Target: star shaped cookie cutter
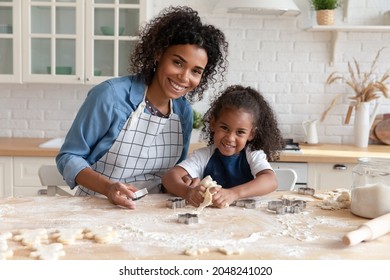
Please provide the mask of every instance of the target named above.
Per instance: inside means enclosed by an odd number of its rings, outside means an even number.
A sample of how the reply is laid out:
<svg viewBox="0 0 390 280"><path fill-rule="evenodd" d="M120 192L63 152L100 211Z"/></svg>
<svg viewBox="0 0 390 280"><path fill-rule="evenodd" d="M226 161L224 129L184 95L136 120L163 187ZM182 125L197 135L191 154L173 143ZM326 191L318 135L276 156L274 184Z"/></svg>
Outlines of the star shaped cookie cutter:
<svg viewBox="0 0 390 280"><path fill-rule="evenodd" d="M306 207L306 201L302 200L297 200L281 199L283 200L273 201L269 201L268 204L268 210L274 211L276 214L297 213L301 213Z"/></svg>
<svg viewBox="0 0 390 280"><path fill-rule="evenodd" d="M178 217L178 222L181 223L189 224L198 223L198 215L196 214L186 213L184 214L179 214Z"/></svg>
<svg viewBox="0 0 390 280"><path fill-rule="evenodd" d="M307 195L314 195L315 191L315 189L306 187L302 187L298 188L298 194Z"/></svg>
<svg viewBox="0 0 390 280"><path fill-rule="evenodd" d="M261 202L257 200L253 199L242 199L235 202L235 206L239 207L243 207L249 209L254 209L260 206Z"/></svg>
<svg viewBox="0 0 390 280"><path fill-rule="evenodd" d="M184 198L176 197L172 198L168 198L166 204L167 207L173 209L180 208L184 208L186 206L186 202Z"/></svg>

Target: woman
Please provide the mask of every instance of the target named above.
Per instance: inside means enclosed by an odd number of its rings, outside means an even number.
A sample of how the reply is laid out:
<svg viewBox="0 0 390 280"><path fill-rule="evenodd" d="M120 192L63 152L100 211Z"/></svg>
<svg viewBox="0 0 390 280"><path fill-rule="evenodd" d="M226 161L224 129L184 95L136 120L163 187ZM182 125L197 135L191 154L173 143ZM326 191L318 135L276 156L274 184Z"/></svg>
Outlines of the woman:
<svg viewBox="0 0 390 280"><path fill-rule="evenodd" d="M192 109L189 101L201 100L209 83L217 81L216 77L218 73L224 74L226 70L226 58L228 45L222 32L211 25L206 25L201 22L197 12L188 7L168 7L140 31L140 39L130 59L132 75L111 79L92 88L80 109L67 135L59 154L56 159L58 168L71 189L79 186L76 195L90 195L101 194L105 196L113 203L131 209L135 209L134 192L142 188L147 188L149 192L160 192L161 178L165 171L184 159L187 155L192 127Z"/></svg>

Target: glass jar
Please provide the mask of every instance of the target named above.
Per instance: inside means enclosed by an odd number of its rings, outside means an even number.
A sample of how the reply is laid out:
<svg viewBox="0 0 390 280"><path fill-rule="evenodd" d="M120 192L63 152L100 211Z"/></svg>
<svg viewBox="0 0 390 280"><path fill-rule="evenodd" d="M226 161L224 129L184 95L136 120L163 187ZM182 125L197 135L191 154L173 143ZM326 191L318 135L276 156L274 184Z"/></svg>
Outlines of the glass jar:
<svg viewBox="0 0 390 280"><path fill-rule="evenodd" d="M367 218L374 218L390 212L390 159L382 158L360 158L357 165L354 168L352 172L353 182L351 193L351 211L353 214Z"/></svg>

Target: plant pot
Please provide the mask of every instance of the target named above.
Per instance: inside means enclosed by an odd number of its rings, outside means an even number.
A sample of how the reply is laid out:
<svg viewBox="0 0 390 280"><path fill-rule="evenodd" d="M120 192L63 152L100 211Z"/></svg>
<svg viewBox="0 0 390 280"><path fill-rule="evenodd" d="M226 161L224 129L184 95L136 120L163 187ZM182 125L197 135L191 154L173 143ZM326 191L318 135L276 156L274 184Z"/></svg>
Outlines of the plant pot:
<svg viewBox="0 0 390 280"><path fill-rule="evenodd" d="M320 25L333 25L334 23L334 17L335 11L333 10L317 10L316 13L317 24Z"/></svg>

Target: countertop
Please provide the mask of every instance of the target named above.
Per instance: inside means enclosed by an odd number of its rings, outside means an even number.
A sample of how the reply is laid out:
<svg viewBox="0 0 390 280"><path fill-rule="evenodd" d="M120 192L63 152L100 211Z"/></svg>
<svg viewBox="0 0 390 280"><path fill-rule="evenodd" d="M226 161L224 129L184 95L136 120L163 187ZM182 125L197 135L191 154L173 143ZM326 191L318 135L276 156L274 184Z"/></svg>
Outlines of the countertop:
<svg viewBox="0 0 390 280"><path fill-rule="evenodd" d="M51 139L43 138L0 138L0 156L24 156L28 157L32 156L37 157L55 157L58 153L59 149L55 148L40 148L39 145Z"/></svg>
<svg viewBox="0 0 390 280"><path fill-rule="evenodd" d="M280 161L291 162L315 162L332 163L336 162L349 163L357 163L358 157L390 157L390 145L371 145L367 148L359 148L352 145L326 144L308 145L300 142L301 151L298 152L292 151L281 152ZM21 156L54 157L58 154L58 148L40 148L39 145L49 140L44 138L0 138L0 156ZM190 147L190 151L206 145L204 143L193 143Z"/></svg>
<svg viewBox="0 0 390 280"><path fill-rule="evenodd" d="M312 197L299 195L295 192L275 192L266 196L257 198L259 205L253 209L232 206L223 209L207 208L198 213L199 222L192 224L178 223L178 214L195 213L197 209L190 206L184 208L170 209L166 205L169 194L150 194L137 201L137 208L133 210L120 208L108 202L105 198L93 197L66 197L62 196L50 197L44 196L0 199L0 233L11 232L15 235L22 229L46 229L49 233L71 228L78 230L88 228L93 230L105 226L111 226L116 235L110 242L102 244L90 239L78 239L72 244L64 245L65 255L59 259L112 259L116 260L133 259L259 259L267 260L288 259L320 259L324 260L345 259L390 259L390 235L385 235L375 240L348 247L342 243L342 236L352 230L368 220L351 214L350 209L332 210L324 210L318 206L318 200ZM279 215L267 210L268 201L277 199L287 195L292 195L311 200L307 202L306 209L300 213ZM32 250L24 246L21 242L10 239L7 246L15 253L10 259L32 259L29 255ZM201 250L209 250L195 256L185 254L186 249ZM54 239L49 238L41 243L54 243ZM231 251L231 255L223 253L221 249Z"/></svg>

